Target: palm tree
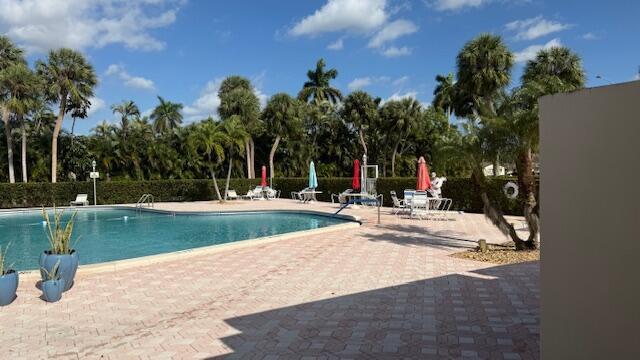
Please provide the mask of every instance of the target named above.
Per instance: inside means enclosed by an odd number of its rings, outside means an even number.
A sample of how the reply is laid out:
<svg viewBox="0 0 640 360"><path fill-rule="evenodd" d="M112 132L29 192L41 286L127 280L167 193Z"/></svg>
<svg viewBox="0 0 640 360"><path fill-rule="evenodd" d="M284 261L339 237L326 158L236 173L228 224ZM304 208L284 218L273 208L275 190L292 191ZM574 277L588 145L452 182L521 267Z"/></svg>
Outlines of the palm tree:
<svg viewBox="0 0 640 360"><path fill-rule="evenodd" d="M360 143L363 148L364 154L367 155L368 151L365 139L365 131L370 124L372 124L378 115L377 112L378 104L382 101L378 98L374 99L367 93L363 91L355 91L348 95L343 104L342 115L345 121L353 125L357 129Z"/></svg>
<svg viewBox="0 0 640 360"><path fill-rule="evenodd" d="M447 119L450 121L452 111L456 96L455 91L456 91L455 84L454 74L450 72L447 76L437 75L435 79L437 83L437 85L434 90L433 106L437 108L445 110L447 115Z"/></svg>
<svg viewBox="0 0 640 360"><path fill-rule="evenodd" d="M153 111L150 117L153 122L153 126L154 130L158 135L170 130L177 128L182 122L183 117L181 113L183 106L182 104L170 102L158 96L159 104Z"/></svg>
<svg viewBox="0 0 640 360"><path fill-rule="evenodd" d="M324 101L328 101L332 104L335 104L342 100L342 95L340 91L330 85L330 81L334 79L338 76L338 71L335 69L324 70L326 64L322 58L317 61L315 70L309 70L307 73L308 80L304 83L303 88L298 95L298 99L308 103L310 99L317 103Z"/></svg>
<svg viewBox="0 0 640 360"><path fill-rule="evenodd" d="M34 73L23 63L17 63L0 71L0 88L4 90L6 96L3 105L5 110L14 114L20 124L22 137L21 156L22 174L23 182L27 183L27 133L25 121L25 116L37 106L40 87L38 79Z"/></svg>
<svg viewBox="0 0 640 360"><path fill-rule="evenodd" d="M274 137L274 141L269 154L270 176L271 180L274 176L274 167L273 160L279 143L283 137L287 137L296 133L301 133L300 129L302 126L301 104L295 99L285 93L279 93L272 96L262 114L263 119L270 135Z"/></svg>
<svg viewBox="0 0 640 360"><path fill-rule="evenodd" d="M393 151L391 160L392 172L392 177L396 176L395 165L400 143L405 140L421 115L421 106L419 102L412 98L408 98L400 100L394 100L386 102L380 109L380 116L391 133L386 135L395 138L395 143L393 147Z"/></svg>
<svg viewBox="0 0 640 360"><path fill-rule="evenodd" d="M23 50L15 46L9 38L3 35L0 35L0 72L1 72L15 64L26 64L24 56ZM5 107L3 99L7 96L7 90L1 87L0 88L0 110L4 126L7 145L7 150L9 173L9 179L10 183L15 183L15 178L13 158L13 147L11 135L10 115L10 111Z"/></svg>
<svg viewBox="0 0 640 360"><path fill-rule="evenodd" d="M70 49L63 49L49 51L47 62L38 61L36 64L37 72L44 84L47 98L50 102L55 102L59 104L59 112L56 121L52 139L51 168L52 183L55 183L57 178L57 158L58 138L66 112L73 111L67 106L72 103L78 108L88 107L89 98L93 95L93 90L97 83L97 78L93 68L80 53Z"/></svg>
<svg viewBox="0 0 640 360"><path fill-rule="evenodd" d="M527 62L522 77L523 83L536 82L542 83L551 81L552 83L559 81L562 88L555 91L570 91L584 87L585 81L585 73L579 56L566 47L554 47L539 51L534 59Z"/></svg>
<svg viewBox="0 0 640 360"><path fill-rule="evenodd" d="M498 116L489 123L492 128L505 134L507 139L502 142L509 145L508 151L514 155L517 170L519 186L524 198L524 213L530 232L529 238L523 245L528 248L536 248L539 231L538 202L536 198L536 180L533 173L533 154L538 151L539 137L538 98L544 95L564 91L571 91L584 87L585 75L579 56L565 47L541 50L534 60L529 61L525 67L522 79L523 85L515 89L498 110Z"/></svg>
<svg viewBox="0 0 640 360"><path fill-rule="evenodd" d="M499 36L488 34L482 34L465 44L457 56L457 80L456 87L464 100L461 104L457 104L456 114L468 115L470 109L476 118L479 112L489 113L495 116L495 108L494 101L497 94L509 84L511 77L511 72L514 62L514 56ZM465 108L464 104L470 104L471 108Z"/></svg>
<svg viewBox="0 0 640 360"><path fill-rule="evenodd" d="M260 105L259 100L255 94L249 80L239 76L229 76L221 84L218 94L220 101L220 105L218 111L221 119L225 120L234 115L239 117L250 136L245 139L245 147L247 171L247 178L255 178L255 146L254 137L259 136L262 131L262 125L260 121Z"/></svg>
<svg viewBox="0 0 640 360"><path fill-rule="evenodd" d="M201 151L208 157L208 168L214 184L215 191L220 202L224 201L220 193L215 174L214 166L221 161L224 160L224 146L229 143L229 139L227 135L223 130L222 124L216 122L210 118L197 125L197 129L188 140L193 148Z"/></svg>
<svg viewBox="0 0 640 360"><path fill-rule="evenodd" d="M223 129L228 138L227 146L229 150L228 157L228 168L224 194L224 201L226 201L231 176L232 166L232 162L234 154L237 150L241 155L244 151L245 140L249 137L248 131L246 131L242 122L238 115L233 115L222 122Z"/></svg>
<svg viewBox="0 0 640 360"><path fill-rule="evenodd" d="M120 127L125 138L127 134L130 122L136 120L140 118L140 111L138 107L132 100L128 100L121 103L112 105L111 109L114 114L118 113L120 116Z"/></svg>

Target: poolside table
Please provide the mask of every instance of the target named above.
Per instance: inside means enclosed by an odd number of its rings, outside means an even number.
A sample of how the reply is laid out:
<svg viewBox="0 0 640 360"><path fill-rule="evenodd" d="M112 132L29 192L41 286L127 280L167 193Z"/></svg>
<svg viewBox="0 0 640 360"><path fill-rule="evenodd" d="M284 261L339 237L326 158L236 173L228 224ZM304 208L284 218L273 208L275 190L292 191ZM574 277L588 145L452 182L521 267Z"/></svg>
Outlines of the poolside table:
<svg viewBox="0 0 640 360"><path fill-rule="evenodd" d="M314 191L306 191L302 192L303 198L302 197L303 203L307 203L311 201L317 201L316 198L316 194L321 194L322 192L323 191L318 191L312 190Z"/></svg>

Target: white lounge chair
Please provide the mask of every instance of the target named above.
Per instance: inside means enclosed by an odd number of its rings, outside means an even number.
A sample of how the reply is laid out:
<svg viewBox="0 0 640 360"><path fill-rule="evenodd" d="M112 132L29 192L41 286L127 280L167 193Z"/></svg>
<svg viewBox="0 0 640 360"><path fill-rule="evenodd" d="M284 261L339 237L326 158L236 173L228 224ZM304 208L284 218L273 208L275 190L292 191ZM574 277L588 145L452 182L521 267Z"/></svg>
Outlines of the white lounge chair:
<svg viewBox="0 0 640 360"><path fill-rule="evenodd" d="M226 196L227 199L232 200L237 200L239 197L235 190L228 190Z"/></svg>
<svg viewBox="0 0 640 360"><path fill-rule="evenodd" d="M280 192L281 191L270 188L267 188L266 191L266 195L268 199L272 199L279 198L280 196Z"/></svg>
<svg viewBox="0 0 640 360"><path fill-rule="evenodd" d="M258 186L252 190L249 190L246 195L245 195L241 198L246 199L252 200L257 199L262 199L263 197L263 191L261 186Z"/></svg>
<svg viewBox="0 0 640 360"><path fill-rule="evenodd" d="M88 206L89 204L88 198L88 194L78 194L75 200L70 202L70 206Z"/></svg>
<svg viewBox="0 0 640 360"><path fill-rule="evenodd" d="M334 203L344 204L349 201L348 200L348 196L346 195L353 193L353 189L348 189L339 194L331 194L331 202Z"/></svg>
<svg viewBox="0 0 640 360"><path fill-rule="evenodd" d="M393 204L392 212L393 214L397 214L401 212L405 212L410 207L406 204L404 199L399 199L397 196L395 191L390 191L391 197Z"/></svg>
<svg viewBox="0 0 640 360"><path fill-rule="evenodd" d="M291 198L297 200L303 201L305 192L309 191L311 189L307 187L300 191L296 192L291 192Z"/></svg>

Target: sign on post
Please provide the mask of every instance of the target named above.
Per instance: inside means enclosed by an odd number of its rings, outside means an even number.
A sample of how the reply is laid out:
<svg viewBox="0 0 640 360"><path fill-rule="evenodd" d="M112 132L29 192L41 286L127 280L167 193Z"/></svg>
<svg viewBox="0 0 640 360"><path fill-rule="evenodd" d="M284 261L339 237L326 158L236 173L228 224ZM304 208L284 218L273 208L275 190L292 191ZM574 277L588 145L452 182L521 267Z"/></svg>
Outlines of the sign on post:
<svg viewBox="0 0 640 360"><path fill-rule="evenodd" d="M90 178L94 179L98 179L99 177L99 172L90 172Z"/></svg>

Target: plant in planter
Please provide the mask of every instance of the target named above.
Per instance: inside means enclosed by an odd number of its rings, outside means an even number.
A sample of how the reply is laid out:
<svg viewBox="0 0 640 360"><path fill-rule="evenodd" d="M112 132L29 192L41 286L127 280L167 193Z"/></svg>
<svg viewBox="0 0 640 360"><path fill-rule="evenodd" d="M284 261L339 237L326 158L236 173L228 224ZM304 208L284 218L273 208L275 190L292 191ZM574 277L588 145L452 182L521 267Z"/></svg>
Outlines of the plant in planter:
<svg viewBox="0 0 640 360"><path fill-rule="evenodd" d="M45 275L41 284L41 289L43 293L43 298L48 302L56 302L60 300L65 286L65 280L60 276L59 269L60 261L58 260L50 271L41 268L41 271L44 271Z"/></svg>
<svg viewBox="0 0 640 360"><path fill-rule="evenodd" d="M54 206L53 213L53 225L51 222L48 214L43 207L43 215L46 225L46 231L50 246L50 249L43 252L40 257L41 276L44 282L46 274L51 273L55 264L59 263L58 274L64 281L64 291L69 290L72 286L79 262L77 252L71 247L71 240L76 212L73 213L67 222L63 225L63 220L64 210L58 212Z"/></svg>
<svg viewBox="0 0 640 360"><path fill-rule="evenodd" d="M18 286L19 278L18 273L9 267L5 268L6 255L10 244L6 244L4 253L2 252L2 248L0 245L0 306L4 306L10 304L16 297L16 291Z"/></svg>

